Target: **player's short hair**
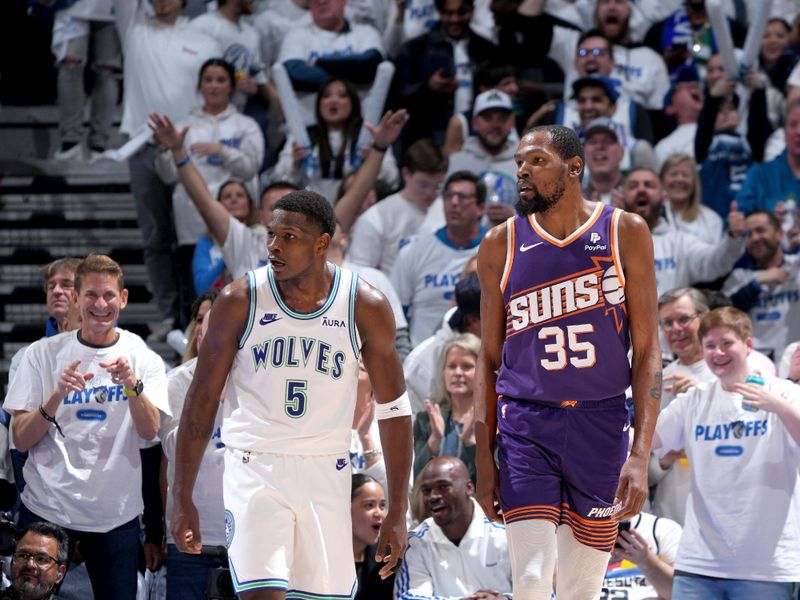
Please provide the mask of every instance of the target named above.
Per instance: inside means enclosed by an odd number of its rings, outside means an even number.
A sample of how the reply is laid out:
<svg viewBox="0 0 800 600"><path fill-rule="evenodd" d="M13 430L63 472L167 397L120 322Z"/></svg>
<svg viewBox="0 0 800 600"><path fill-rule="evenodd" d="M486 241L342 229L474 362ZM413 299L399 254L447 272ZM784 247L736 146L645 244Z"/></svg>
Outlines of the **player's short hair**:
<svg viewBox="0 0 800 600"><path fill-rule="evenodd" d="M63 257L55 260L41 267L41 273L44 289L46 293L49 280L61 271L70 271L74 275L81 260L81 259L73 257Z"/></svg>
<svg viewBox="0 0 800 600"><path fill-rule="evenodd" d="M351 481L351 501L355 498L361 488L366 484L374 482L380 484L376 479L369 475L362 473L353 473Z"/></svg>
<svg viewBox="0 0 800 600"><path fill-rule="evenodd" d="M476 191L476 203L479 205L483 205L487 195L486 186L480 178L480 177L471 171L465 170L461 170L453 173L446 180L444 188L446 190L451 183L461 181L468 181L474 184Z"/></svg>
<svg viewBox="0 0 800 600"><path fill-rule="evenodd" d="M303 214L310 220L319 225L322 233L326 233L332 238L335 232L336 222L335 214L333 208L324 196L312 191L305 190L291 192L283 197L276 204L273 210L281 210Z"/></svg>
<svg viewBox="0 0 800 600"><path fill-rule="evenodd" d="M121 292L124 287L124 283L123 272L120 265L108 256L97 254L90 254L81 261L76 268L75 281L75 289L79 292L81 288L81 283L84 276L94 273L111 275L117 279L118 288Z"/></svg>
<svg viewBox="0 0 800 600"><path fill-rule="evenodd" d="M696 288L688 287L683 287L670 290L662 294L658 299L658 311L664 306L680 299L687 295L692 302L696 311L701 314L706 314L709 310L709 306L705 294Z"/></svg>
<svg viewBox="0 0 800 600"><path fill-rule="evenodd" d="M551 145L562 160L566 161L576 156L578 156L585 165L585 159L583 150L583 146L576 132L571 128L560 125L551 124L533 127L525 132L525 136L540 132L545 132L551 135Z"/></svg>
<svg viewBox="0 0 800 600"><path fill-rule="evenodd" d="M770 224L774 229L778 230L782 230L782 225L780 221L777 216L773 213L769 211L762 209L755 209L746 213L745 218L755 215L762 215L766 216Z"/></svg>
<svg viewBox="0 0 800 600"><path fill-rule="evenodd" d="M448 168L448 158L443 153L440 147L430 139L421 139L410 145L405 154L403 166L413 173L418 171L423 173L434 174L445 173Z"/></svg>
<svg viewBox="0 0 800 600"><path fill-rule="evenodd" d="M55 557L60 565L66 565L69 557L69 540L67 534L63 528L53 523L44 521L38 521L32 523L22 531L20 533L17 539L20 540L29 533L35 534L44 537L56 539L57 544L57 555Z"/></svg>
<svg viewBox="0 0 800 600"><path fill-rule="evenodd" d="M701 341L711 329L722 327L731 330L740 340L745 341L752 337L752 324L750 319L747 314L738 309L731 306L727 307L716 308L707 313L702 319L700 325L698 334Z"/></svg>

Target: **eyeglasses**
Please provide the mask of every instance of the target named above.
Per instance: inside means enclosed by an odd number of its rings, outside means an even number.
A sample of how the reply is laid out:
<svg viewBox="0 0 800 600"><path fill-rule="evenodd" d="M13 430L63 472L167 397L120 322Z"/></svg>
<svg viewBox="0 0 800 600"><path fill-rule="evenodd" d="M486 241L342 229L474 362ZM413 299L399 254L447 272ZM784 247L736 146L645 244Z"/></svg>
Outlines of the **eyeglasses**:
<svg viewBox="0 0 800 600"><path fill-rule="evenodd" d="M52 563L59 563L58 560L45 553L38 553L34 554L24 551L17 551L12 556L12 561L27 563L31 558L38 567L44 568L48 567Z"/></svg>
<svg viewBox="0 0 800 600"><path fill-rule="evenodd" d="M588 49L584 48L580 48L577 52L579 57L585 57L591 54L592 56L597 57L605 55L608 53L608 49L598 48Z"/></svg>
<svg viewBox="0 0 800 600"><path fill-rule="evenodd" d="M476 197L476 194L468 194L463 192L457 191L448 191L443 194L443 199L446 201L457 200L460 204Z"/></svg>
<svg viewBox="0 0 800 600"><path fill-rule="evenodd" d="M687 326L692 320L698 317L701 313L697 312L692 314L686 315L682 315L674 319L670 318L667 318L661 321L661 326L665 329L669 329L676 325L683 327Z"/></svg>

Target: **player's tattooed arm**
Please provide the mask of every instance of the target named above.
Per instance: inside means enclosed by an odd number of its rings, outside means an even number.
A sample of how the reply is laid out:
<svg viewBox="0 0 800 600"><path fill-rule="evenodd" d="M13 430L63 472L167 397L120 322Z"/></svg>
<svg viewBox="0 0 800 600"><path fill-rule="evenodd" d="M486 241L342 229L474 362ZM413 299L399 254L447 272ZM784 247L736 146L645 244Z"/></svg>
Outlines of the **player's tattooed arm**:
<svg viewBox="0 0 800 600"><path fill-rule="evenodd" d="M650 396L660 402L662 397L663 387L663 371L659 371L655 373L654 379L654 383L650 390Z"/></svg>

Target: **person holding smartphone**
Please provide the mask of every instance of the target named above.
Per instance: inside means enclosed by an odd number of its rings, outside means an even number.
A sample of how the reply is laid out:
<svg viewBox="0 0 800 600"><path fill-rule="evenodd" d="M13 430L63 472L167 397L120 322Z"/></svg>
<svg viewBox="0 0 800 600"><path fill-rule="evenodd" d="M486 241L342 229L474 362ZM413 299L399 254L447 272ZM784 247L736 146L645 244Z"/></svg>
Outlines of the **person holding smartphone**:
<svg viewBox="0 0 800 600"><path fill-rule="evenodd" d="M619 533L609 561L600 596L600 600L623 598L631 600L656 598L663 600L671 598L674 570L673 566L682 530L681 526L671 519L661 518L646 512L642 512L630 519L619 523Z"/></svg>

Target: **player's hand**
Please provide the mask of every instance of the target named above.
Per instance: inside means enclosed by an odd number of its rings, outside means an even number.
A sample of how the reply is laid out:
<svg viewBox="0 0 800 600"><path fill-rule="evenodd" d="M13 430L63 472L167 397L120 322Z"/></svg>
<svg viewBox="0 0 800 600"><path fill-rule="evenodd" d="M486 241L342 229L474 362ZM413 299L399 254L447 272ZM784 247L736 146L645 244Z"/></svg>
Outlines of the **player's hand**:
<svg viewBox="0 0 800 600"><path fill-rule="evenodd" d="M385 579L391 575L399 564L404 552L406 544L407 531L404 510L400 510L396 507L391 507L381 527L375 559L377 563L384 563L379 572L381 579Z"/></svg>
<svg viewBox="0 0 800 600"><path fill-rule="evenodd" d="M500 512L500 505L499 482L498 470L491 452L478 445L475 456L477 481L476 492L476 499L480 505L486 517L492 521L499 522L504 522Z"/></svg>
<svg viewBox="0 0 800 600"><path fill-rule="evenodd" d="M121 384L126 388L130 390L134 389L138 380L133 371L126 357L120 357L112 361L99 363L99 366L105 369L111 376L113 383Z"/></svg>
<svg viewBox="0 0 800 600"><path fill-rule="evenodd" d="M663 378L664 388L667 392L677 395L683 393L696 386L697 382L692 378L684 375L676 374L672 374Z"/></svg>
<svg viewBox="0 0 800 600"><path fill-rule="evenodd" d="M613 518L618 521L627 520L640 513L648 494L647 472L648 458L635 455L630 455L621 469L619 482L614 503L622 503L621 509Z"/></svg>
<svg viewBox="0 0 800 600"><path fill-rule="evenodd" d="M166 114L150 113L148 124L153 133L153 137L156 143L169 150L176 151L183 147L185 138L189 128L187 126L178 131L172 121Z"/></svg>
<svg viewBox="0 0 800 600"><path fill-rule="evenodd" d="M166 552L165 548L151 542L145 542L144 547L145 567L152 572L158 571L165 561L166 556Z"/></svg>
<svg viewBox="0 0 800 600"><path fill-rule="evenodd" d="M365 122L364 126L373 137L373 143L379 146L386 148L390 147L396 141L409 118L407 111L404 108L396 111L387 111L376 126Z"/></svg>
<svg viewBox="0 0 800 600"><path fill-rule="evenodd" d="M200 554L202 543L199 521L199 516L196 508L193 502L189 501L184 503L174 502L172 533L178 550L185 553L194 554Z"/></svg>

